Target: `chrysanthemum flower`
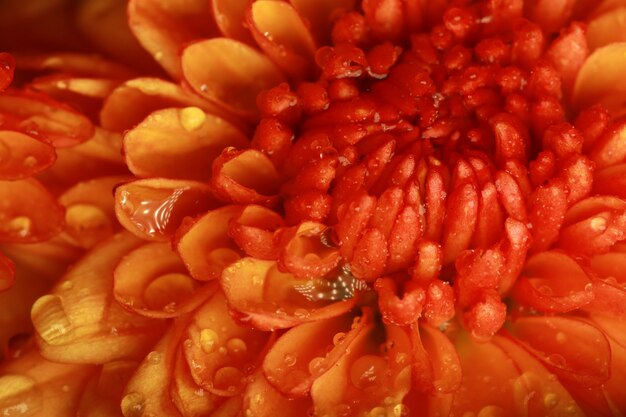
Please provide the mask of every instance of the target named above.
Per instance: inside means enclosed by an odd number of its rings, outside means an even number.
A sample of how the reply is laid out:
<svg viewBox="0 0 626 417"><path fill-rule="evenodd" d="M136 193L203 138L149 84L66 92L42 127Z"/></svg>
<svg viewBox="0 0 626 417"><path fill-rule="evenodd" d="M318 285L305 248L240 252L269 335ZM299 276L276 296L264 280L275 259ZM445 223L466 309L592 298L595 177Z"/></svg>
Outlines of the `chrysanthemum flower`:
<svg viewBox="0 0 626 417"><path fill-rule="evenodd" d="M0 345L0 411L2 416L181 417L624 416L626 409L626 131L622 74L626 67L625 6L621 1L529 0L436 1L408 0L184 0L34 0L0 4L0 52Z"/></svg>

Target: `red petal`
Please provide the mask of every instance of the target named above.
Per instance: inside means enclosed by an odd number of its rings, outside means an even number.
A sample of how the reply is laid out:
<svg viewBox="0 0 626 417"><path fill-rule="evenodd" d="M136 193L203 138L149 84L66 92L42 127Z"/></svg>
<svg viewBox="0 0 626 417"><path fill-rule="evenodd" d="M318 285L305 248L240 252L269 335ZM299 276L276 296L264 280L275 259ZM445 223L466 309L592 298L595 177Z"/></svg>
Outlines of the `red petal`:
<svg viewBox="0 0 626 417"><path fill-rule="evenodd" d="M244 258L225 269L221 278L222 287L230 304L241 316L240 321L249 322L259 329L268 330L291 327L300 323L328 319L345 313L355 306L356 300L353 293L359 289L359 282L352 277L337 276L336 282L325 279L301 280L290 274L279 272L276 262L259 260L252 258ZM336 292L332 292L333 287Z"/></svg>
<svg viewBox="0 0 626 417"><path fill-rule="evenodd" d="M0 212L0 217L3 223L0 229L0 240L5 242L30 243L46 240L56 235L62 230L64 223L64 209L43 185L33 179L13 181L0 181L0 199L4 202Z"/></svg>
<svg viewBox="0 0 626 417"><path fill-rule="evenodd" d="M617 7L612 10L607 10L603 13L594 13L588 21L586 33L590 49L593 50L612 44L626 41L626 37L621 29L623 20L626 16L626 7L623 7L623 2L614 2L614 4L621 7ZM612 3L606 1L603 3Z"/></svg>
<svg viewBox="0 0 626 417"><path fill-rule="evenodd" d="M339 16L343 13L354 9L355 0L290 0L290 2L305 21L309 23L311 33L316 39L318 45L328 44L331 28L337 16Z"/></svg>
<svg viewBox="0 0 626 417"><path fill-rule="evenodd" d="M456 349L446 335L429 325L413 326L411 333L411 337L413 348L413 377L414 385L418 390L433 394L450 393L457 392L462 382L461 365Z"/></svg>
<svg viewBox="0 0 626 417"><path fill-rule="evenodd" d="M0 178L3 180L15 180L29 177L44 170L52 165L55 161L57 157L54 147L45 142L28 135L14 131L6 130L0 131L0 157L3 162L0 168Z"/></svg>
<svg viewBox="0 0 626 417"><path fill-rule="evenodd" d="M567 192L564 183L556 180L536 189L531 197L528 220L532 226L531 232L533 237L530 252L535 253L548 249L557 238L568 206L567 201Z"/></svg>
<svg viewBox="0 0 626 417"><path fill-rule="evenodd" d="M220 277L223 269L230 264L238 260L240 256L235 246L228 236L229 224L231 220L240 214L242 208L235 206L226 206L208 212L199 218L185 223L177 230L174 242L176 250L190 273L196 280L205 281L216 279Z"/></svg>
<svg viewBox="0 0 626 417"><path fill-rule="evenodd" d="M254 258L269 260L275 260L278 258L280 249L275 238L278 232L284 225L283 219L280 215L273 211L264 207L255 205L248 205L230 222L229 229L229 235L245 253Z"/></svg>
<svg viewBox="0 0 626 417"><path fill-rule="evenodd" d="M555 317L524 317L511 322L507 328L519 341L526 349L537 357L547 369L554 373L562 380L571 382L583 386L598 386L609 379L610 372L611 352L609 343L603 333L597 328L581 320L559 316Z"/></svg>
<svg viewBox="0 0 626 417"><path fill-rule="evenodd" d="M284 80L282 74L266 56L246 45L236 41L224 38L216 38L194 43L184 49L181 57L183 74L185 79L195 91L207 99L224 107L238 114L253 116L257 113L256 100L258 93L278 84Z"/></svg>
<svg viewBox="0 0 626 417"><path fill-rule="evenodd" d="M560 74L566 91L571 91L573 87L580 69L583 65L589 54L589 49L587 45L588 34L585 37L585 27L578 23L572 23L569 27L563 30L557 39L553 41L546 52L547 58ZM548 2L543 0L543 4Z"/></svg>
<svg viewBox="0 0 626 417"><path fill-rule="evenodd" d="M210 166L224 148L231 146L239 148L249 147L249 141L238 129L223 119L206 113L198 107L188 107L181 109L166 109L153 112L139 124L124 135L124 152L129 169L138 177L152 177L156 176L207 181L211 175Z"/></svg>
<svg viewBox="0 0 626 417"><path fill-rule="evenodd" d="M137 180L117 187L115 191L115 210L117 218L125 228L138 236L148 240L164 241L170 238L186 216L194 216L203 213L212 208L214 201L208 186L200 182L153 178L149 179Z"/></svg>
<svg viewBox="0 0 626 417"><path fill-rule="evenodd" d="M4 91L10 84L12 82L14 73L15 65L15 61L11 55L7 53L3 52L0 55L0 92Z"/></svg>
<svg viewBox="0 0 626 417"><path fill-rule="evenodd" d="M242 391L246 383L246 379L253 371L261 351L267 342L270 334L239 326L231 317L225 298L221 292L218 292L196 311L191 322L185 331L184 353L192 375L197 384L206 390L220 396L233 396Z"/></svg>
<svg viewBox="0 0 626 417"><path fill-rule="evenodd" d="M63 52L61 53L27 54L17 54L16 59L20 70L34 71L42 73L65 73L80 77L95 78L101 78L121 80L127 79L132 77L136 74L129 69L115 62L106 59L98 55L89 54L69 53Z"/></svg>
<svg viewBox="0 0 626 417"><path fill-rule="evenodd" d="M569 19L571 14L572 14L575 2L574 0L535 0L530 2L529 7L530 11L529 15L532 20L540 25L544 31L548 33L553 32L558 32Z"/></svg>
<svg viewBox="0 0 626 417"><path fill-rule="evenodd" d="M0 292L12 287L15 281L15 267L13 262L2 253L0 251Z"/></svg>
<svg viewBox="0 0 626 417"><path fill-rule="evenodd" d="M557 252L542 252L528 259L513 290L513 295L519 302L543 312L565 312L577 309L590 303L594 297L594 287L590 279L578 263L572 258L565 254Z"/></svg>
<svg viewBox="0 0 626 417"><path fill-rule="evenodd" d="M272 59L282 70L292 78L299 79L309 78L315 68L314 63L315 43L305 23L290 3L265 0L258 0L251 4L248 12L246 21L255 40L268 57Z"/></svg>
<svg viewBox="0 0 626 417"><path fill-rule="evenodd" d="M443 232L443 265L448 264L454 261L462 251L469 247L475 228L477 222L478 204L478 197L476 189L474 185L468 183L457 187L450 193Z"/></svg>
<svg viewBox="0 0 626 417"><path fill-rule="evenodd" d="M623 162L626 158L626 123L615 123L606 130L592 146L589 153L589 158L595 163L595 167L599 170L603 168Z"/></svg>

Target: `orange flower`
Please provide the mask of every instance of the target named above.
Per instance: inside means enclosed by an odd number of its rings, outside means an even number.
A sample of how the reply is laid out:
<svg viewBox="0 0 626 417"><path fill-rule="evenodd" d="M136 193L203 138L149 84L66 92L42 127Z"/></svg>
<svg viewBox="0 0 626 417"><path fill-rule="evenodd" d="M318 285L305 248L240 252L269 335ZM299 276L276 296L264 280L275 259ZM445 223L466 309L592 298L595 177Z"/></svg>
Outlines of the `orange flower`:
<svg viewBox="0 0 626 417"><path fill-rule="evenodd" d="M274 1L34 0L0 5L0 49L0 84L0 341L4 358L0 366L0 408L2 415L124 417L275 416L620 416L626 413L626 327L626 147L621 69L626 65L622 23L626 8L618 1L483 0L479 1L354 0Z"/></svg>

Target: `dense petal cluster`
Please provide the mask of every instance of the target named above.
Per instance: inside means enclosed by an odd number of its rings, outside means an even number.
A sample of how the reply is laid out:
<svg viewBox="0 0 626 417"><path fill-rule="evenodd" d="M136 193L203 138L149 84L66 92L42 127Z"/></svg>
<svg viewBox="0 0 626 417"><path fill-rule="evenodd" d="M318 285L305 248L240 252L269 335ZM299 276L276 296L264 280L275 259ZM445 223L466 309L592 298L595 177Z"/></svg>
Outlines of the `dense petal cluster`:
<svg viewBox="0 0 626 417"><path fill-rule="evenodd" d="M621 73L626 66L625 7L618 1L481 0L477 1L362 0L60 1L33 0L30 5L0 4L0 50L0 91L0 410L4 416L195 417L612 416L626 414L626 130Z"/></svg>

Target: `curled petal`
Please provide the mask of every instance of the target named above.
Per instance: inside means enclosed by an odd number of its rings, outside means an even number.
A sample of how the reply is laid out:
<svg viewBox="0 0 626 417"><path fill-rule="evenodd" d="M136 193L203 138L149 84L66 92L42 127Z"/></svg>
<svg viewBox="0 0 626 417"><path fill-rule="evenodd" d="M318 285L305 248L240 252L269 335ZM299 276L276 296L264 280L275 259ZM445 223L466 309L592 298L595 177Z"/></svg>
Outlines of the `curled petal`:
<svg viewBox="0 0 626 417"><path fill-rule="evenodd" d="M233 220L229 226L229 235L245 253L254 258L270 260L278 258L280 249L276 237L278 232L284 225L283 218L277 213L265 207L256 205L247 205Z"/></svg>
<svg viewBox="0 0 626 417"><path fill-rule="evenodd" d="M65 147L77 145L91 137L94 133L94 127L88 119L68 106L42 95L31 92L5 92L0 97L0 112L9 117L4 123L5 128L20 131L34 137L40 136L56 147Z"/></svg>
<svg viewBox="0 0 626 417"><path fill-rule="evenodd" d="M207 181L211 175L211 165L225 147L247 148L249 144L247 138L235 127L221 118L206 113L198 107L188 107L181 109L166 109L153 112L139 124L124 135L124 152L129 169L138 177L152 177L156 176Z"/></svg>
<svg viewBox="0 0 626 417"><path fill-rule="evenodd" d="M333 247L328 247L322 240L327 229L325 225L319 223L309 222L304 222L298 226L284 247L280 258L279 263L283 268L292 273L299 278L311 279L324 276L337 267L341 259L338 250Z"/></svg>
<svg viewBox="0 0 626 417"><path fill-rule="evenodd" d="M603 104L612 114L620 113L623 109L622 99L623 93L620 81L626 61L626 42L612 44L596 49L583 64L576 79L572 97L573 104L580 109L596 104Z"/></svg>
<svg viewBox="0 0 626 417"><path fill-rule="evenodd" d="M128 177L119 176L103 177L79 183L67 190L59 197L59 201L65 208L65 218L66 226L64 231L75 241L78 246L85 248L89 248L109 237L119 229L115 217L113 191L117 185L128 180Z"/></svg>
<svg viewBox="0 0 626 417"><path fill-rule="evenodd" d="M230 221L241 213L242 208L237 206L226 206L211 211L195 220L186 222L178 229L174 240L175 248L193 278L202 281L214 280L220 277L223 269L240 258L238 249L229 238L228 234Z"/></svg>
<svg viewBox="0 0 626 417"><path fill-rule="evenodd" d="M46 240L56 235L62 230L64 223L64 209L43 185L34 179L26 179L15 181L0 181L0 198L3 202L0 212L1 225L0 230L0 241L20 243L29 243Z"/></svg>
<svg viewBox="0 0 626 417"><path fill-rule="evenodd" d="M278 2L266 0L261 0L251 3L247 17L247 21L254 39L261 48L279 67L293 78L300 79L309 77L314 66L315 43L305 23L291 4L284 2Z"/></svg>
<svg viewBox="0 0 626 417"><path fill-rule="evenodd" d="M181 79L181 65L180 49L186 44L196 39L214 36L216 31L212 24L213 20L209 2L198 0L180 2L164 3L154 0L133 0L128 3L127 13L130 29L141 44L164 69L175 79Z"/></svg>
<svg viewBox="0 0 626 417"><path fill-rule="evenodd" d="M54 147L47 143L34 137L16 131L6 130L0 130L0 178L3 180L15 180L29 177L44 170L52 165L55 161L57 157Z"/></svg>
<svg viewBox="0 0 626 417"><path fill-rule="evenodd" d="M556 1L544 0L535 0L530 2L529 7L529 13L531 20L539 24L545 32L558 32L569 19L571 14L572 14L575 2L574 0L560 0Z"/></svg>
<svg viewBox="0 0 626 417"><path fill-rule="evenodd" d="M425 300L425 291L420 287L407 285L401 298L396 294L397 290L397 285L393 279L385 277L377 279L374 286L378 294L378 300L379 308L385 322L399 326L405 326L417 322L421 315Z"/></svg>
<svg viewBox="0 0 626 417"><path fill-rule="evenodd" d="M160 335L162 323L129 313L113 300L112 287L113 272L117 264L126 253L140 245L142 242L128 233L117 235L94 249L71 269L51 292L37 300L32 307L31 316L40 350L45 357L52 360L70 363L103 363L122 358L135 358L141 356L155 341Z"/></svg>
<svg viewBox="0 0 626 417"><path fill-rule="evenodd" d="M474 232L477 221L478 209L478 195L474 184L466 184L457 187L452 191L448 201L448 206L443 231L443 265L448 264L456 259L460 252L468 248Z"/></svg>
<svg viewBox="0 0 626 417"><path fill-rule="evenodd" d="M225 38L215 38L194 43L184 49L181 57L183 74L185 79L197 93L209 100L238 114L253 117L256 113L256 97L258 93L283 81L283 76L269 59L245 44Z"/></svg>
<svg viewBox="0 0 626 417"><path fill-rule="evenodd" d="M264 330L291 327L300 323L327 319L343 314L353 308L356 302L355 291L361 288L358 281L351 276L338 275L335 280L324 279L300 280L291 274L280 272L275 262L258 260L253 258L243 258L224 270L221 280L222 287L231 307L240 314L241 321L250 323L257 328Z"/></svg>
<svg viewBox="0 0 626 417"><path fill-rule="evenodd" d="M582 386L598 386L609 379L611 351L609 343L601 330L581 320L558 316L556 317L523 317L512 322L508 328L512 335L530 352L540 359L546 368L557 375L560 379L576 383Z"/></svg>
<svg viewBox="0 0 626 417"><path fill-rule="evenodd" d="M115 210L117 218L125 228L138 236L148 240L164 241L170 238L186 216L195 216L205 212L213 207L214 201L208 186L200 182L154 178L138 180L118 186L115 191Z"/></svg>
<svg viewBox="0 0 626 417"><path fill-rule="evenodd" d="M172 400L182 417L195 417L199 415L207 415L225 404L224 398L207 391L197 385L193 378L191 371L184 355L183 349L177 349L173 374L173 380L170 386L169 392ZM180 347L180 340L178 342Z"/></svg>
<svg viewBox="0 0 626 417"><path fill-rule="evenodd" d="M242 151L238 151L233 148L225 148L213 164L213 175L211 179L211 184L217 196L222 199L233 203L273 205L279 190L280 178L271 160L264 154L256 150L250 149Z"/></svg>
<svg viewBox="0 0 626 417"><path fill-rule="evenodd" d="M344 315L326 320L301 324L289 330L277 340L267 353L263 362L263 371L270 384L283 394L290 397L301 397L307 395L315 379L335 365L338 360L346 354L346 350L350 348L371 318L367 317L355 317L352 321L350 316Z"/></svg>
<svg viewBox="0 0 626 417"><path fill-rule="evenodd" d="M104 101L100 115L100 120L103 127L118 132L123 132L132 128L138 124L154 111L160 109L172 107L184 107L195 106L219 117L225 117L225 112L207 102L191 92L174 83L156 78L137 78L127 81L115 89Z"/></svg>
<svg viewBox="0 0 626 417"><path fill-rule="evenodd" d="M10 84L13 79L15 67L15 61L13 57L8 53L2 52L0 55L0 92L4 91Z"/></svg>
<svg viewBox="0 0 626 417"><path fill-rule="evenodd" d="M191 311L198 307L205 299L217 289L214 285L202 285L187 275L184 265L176 253L172 251L168 243L148 243L129 252L119 263L115 269L113 283L113 293L117 301L130 310L143 316L155 318L172 318Z"/></svg>
<svg viewBox="0 0 626 417"><path fill-rule="evenodd" d="M574 259L565 254L553 251L536 254L528 259L513 290L513 295L515 299L528 306L544 312L567 312L589 304L594 299L594 287L588 275Z"/></svg>
<svg viewBox="0 0 626 417"><path fill-rule="evenodd" d="M388 249L387 240L380 230L373 228L369 228L364 231L355 248L350 265L352 273L359 278L371 282L380 277L385 269L387 263L388 253ZM414 243L410 240L409 244Z"/></svg>
<svg viewBox="0 0 626 417"><path fill-rule="evenodd" d="M217 395L230 397L242 392L246 383L246 376L250 376L256 365L256 360L268 341L269 333L243 327L236 323L231 316L224 295L218 292L198 309L195 313L183 336L186 340L183 344L184 354L194 380L199 385L206 390Z"/></svg>

